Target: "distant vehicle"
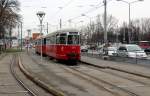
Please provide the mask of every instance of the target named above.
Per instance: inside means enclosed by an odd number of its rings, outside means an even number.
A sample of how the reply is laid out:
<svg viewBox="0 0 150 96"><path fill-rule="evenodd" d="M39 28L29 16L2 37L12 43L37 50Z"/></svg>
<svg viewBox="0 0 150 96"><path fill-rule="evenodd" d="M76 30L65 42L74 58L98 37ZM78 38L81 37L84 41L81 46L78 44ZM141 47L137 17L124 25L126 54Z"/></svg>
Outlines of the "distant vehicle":
<svg viewBox="0 0 150 96"><path fill-rule="evenodd" d="M32 48L32 44L27 44L26 43L25 48Z"/></svg>
<svg viewBox="0 0 150 96"><path fill-rule="evenodd" d="M116 56L117 52L117 48L115 47L108 47L108 55L111 56Z"/></svg>
<svg viewBox="0 0 150 96"><path fill-rule="evenodd" d="M138 44L142 49L144 49L145 52L150 52L150 41L139 41Z"/></svg>
<svg viewBox="0 0 150 96"><path fill-rule="evenodd" d="M139 44L138 45L142 48L143 48L145 52L150 52L150 41L139 41Z"/></svg>
<svg viewBox="0 0 150 96"><path fill-rule="evenodd" d="M88 52L88 48L85 44L84 46L81 46L81 52Z"/></svg>
<svg viewBox="0 0 150 96"><path fill-rule="evenodd" d="M117 54L117 48L115 47L107 47L107 55L110 56L116 56ZM100 55L101 53L102 55L105 54L104 51L103 47L102 47L98 50Z"/></svg>
<svg viewBox="0 0 150 96"><path fill-rule="evenodd" d="M125 57L138 58L147 58L147 56L143 49L139 46L135 44L126 44L122 45L118 48L117 53L118 56Z"/></svg>

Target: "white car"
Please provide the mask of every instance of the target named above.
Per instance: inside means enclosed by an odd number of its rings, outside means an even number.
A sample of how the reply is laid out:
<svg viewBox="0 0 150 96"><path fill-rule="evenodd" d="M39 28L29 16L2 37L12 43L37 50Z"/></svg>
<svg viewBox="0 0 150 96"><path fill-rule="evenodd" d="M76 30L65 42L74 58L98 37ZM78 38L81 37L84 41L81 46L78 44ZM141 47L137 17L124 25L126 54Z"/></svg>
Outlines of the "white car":
<svg viewBox="0 0 150 96"><path fill-rule="evenodd" d="M116 56L117 54L117 48L115 47L107 47L107 51L106 49L107 53L107 55L110 56ZM104 49L104 47L100 48L98 51L100 52L98 53L104 55L105 54Z"/></svg>
<svg viewBox="0 0 150 96"><path fill-rule="evenodd" d="M117 53L118 56L125 57L138 58L147 58L147 56L143 49L138 46L139 45L133 44L125 44L123 45L122 45L118 48Z"/></svg>
<svg viewBox="0 0 150 96"><path fill-rule="evenodd" d="M116 56L117 52L117 48L115 47L108 47L108 55L111 56Z"/></svg>

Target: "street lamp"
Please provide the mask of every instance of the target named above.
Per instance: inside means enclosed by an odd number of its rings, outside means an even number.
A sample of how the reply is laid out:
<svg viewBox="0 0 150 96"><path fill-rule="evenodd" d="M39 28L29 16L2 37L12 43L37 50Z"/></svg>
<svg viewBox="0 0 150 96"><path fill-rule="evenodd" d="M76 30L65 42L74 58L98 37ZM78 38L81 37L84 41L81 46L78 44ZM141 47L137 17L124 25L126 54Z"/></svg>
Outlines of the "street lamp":
<svg viewBox="0 0 150 96"><path fill-rule="evenodd" d="M145 1L143 0L138 0L130 2L129 2L122 0L115 0L117 1L121 1L127 4L128 4L129 8L129 24L128 37L128 43L130 43L130 32L129 31L131 27L131 14L130 16L131 12L130 13L131 9L130 11L131 4L141 1Z"/></svg>
<svg viewBox="0 0 150 96"><path fill-rule="evenodd" d="M85 14L81 14L81 16L85 16L90 19L90 32L88 32L88 41L90 38L92 33L92 29L91 28L92 24L91 17L90 17Z"/></svg>
<svg viewBox="0 0 150 96"><path fill-rule="evenodd" d="M41 57L41 64L42 62L42 22L45 15L45 13L41 11L40 11L36 13L38 14L37 15L39 19L40 23L41 31L40 29L41 42L41 55L40 53Z"/></svg>
<svg viewBox="0 0 150 96"><path fill-rule="evenodd" d="M29 39L31 35L31 29L29 29L27 30L28 34Z"/></svg>
<svg viewBox="0 0 150 96"><path fill-rule="evenodd" d="M24 45L22 44L24 42L22 41L22 21L18 21L18 38L20 39L18 40L19 44L21 44L20 46L21 46L21 51L22 51L22 46ZM20 32L21 32L21 33ZM20 36L21 35L21 36ZM20 42L19 41L20 41Z"/></svg>
<svg viewBox="0 0 150 96"><path fill-rule="evenodd" d="M103 1L104 5L104 43L107 44L108 43L107 36L107 0L105 0Z"/></svg>

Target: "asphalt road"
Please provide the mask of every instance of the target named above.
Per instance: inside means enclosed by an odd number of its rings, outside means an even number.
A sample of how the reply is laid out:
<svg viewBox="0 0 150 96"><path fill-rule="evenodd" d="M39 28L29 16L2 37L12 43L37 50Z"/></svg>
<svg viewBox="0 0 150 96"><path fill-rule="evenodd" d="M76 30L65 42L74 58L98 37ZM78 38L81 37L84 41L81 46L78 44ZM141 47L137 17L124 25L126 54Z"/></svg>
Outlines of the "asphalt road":
<svg viewBox="0 0 150 96"><path fill-rule="evenodd" d="M134 58L130 58L120 57L110 56L109 60L119 62L124 62L132 64L136 64L143 65L149 67L150 67L150 55L148 55L148 58L144 59L140 59L136 58L132 59ZM98 52L97 50L89 50L88 52L84 52L83 55L84 55L96 58L100 58L101 57Z"/></svg>

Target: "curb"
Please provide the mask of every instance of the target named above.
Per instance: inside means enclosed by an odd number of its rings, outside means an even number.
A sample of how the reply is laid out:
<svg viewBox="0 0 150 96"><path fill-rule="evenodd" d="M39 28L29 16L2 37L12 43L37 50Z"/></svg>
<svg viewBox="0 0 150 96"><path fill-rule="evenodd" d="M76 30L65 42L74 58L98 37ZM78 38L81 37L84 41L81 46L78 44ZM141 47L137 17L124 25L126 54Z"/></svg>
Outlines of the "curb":
<svg viewBox="0 0 150 96"><path fill-rule="evenodd" d="M96 67L105 69L109 69L118 71L123 72L130 74L131 74L142 77L150 79L150 76L137 73L129 71L123 70L124 69L119 69L114 67L106 66L102 66L93 64L83 61L80 60L81 63L84 63L88 65Z"/></svg>
<svg viewBox="0 0 150 96"><path fill-rule="evenodd" d="M53 94L55 96L65 96L63 93L50 86L48 86L45 82L41 81L38 77L33 75L32 73L28 72L21 62L21 59L19 55L19 62L18 62L20 70L31 80L38 85L51 94Z"/></svg>

